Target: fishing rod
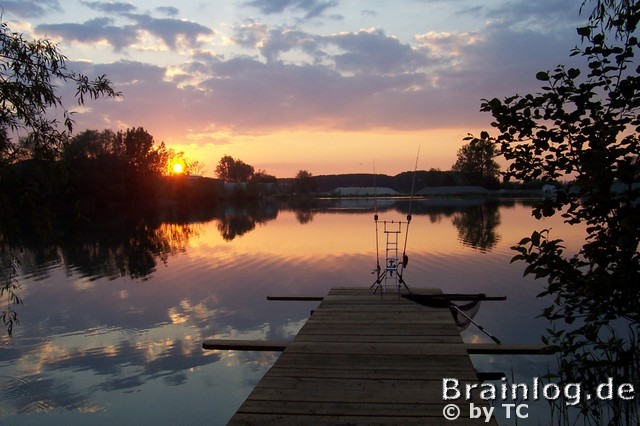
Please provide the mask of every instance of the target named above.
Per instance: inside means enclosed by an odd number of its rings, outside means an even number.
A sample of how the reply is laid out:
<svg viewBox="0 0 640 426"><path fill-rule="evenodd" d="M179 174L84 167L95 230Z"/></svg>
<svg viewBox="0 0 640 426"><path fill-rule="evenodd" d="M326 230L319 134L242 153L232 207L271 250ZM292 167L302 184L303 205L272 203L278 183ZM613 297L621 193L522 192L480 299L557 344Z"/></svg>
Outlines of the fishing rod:
<svg viewBox="0 0 640 426"><path fill-rule="evenodd" d="M387 234L387 263L384 271L381 275L381 269L379 259L379 243L378 241L379 235L377 205L377 187L376 180L375 160L374 163L374 208L375 209L374 218L376 225L376 247L377 263L376 268L371 274L377 274L377 278L371 288L381 284L382 279L386 277L388 272L392 276L394 271L396 271L396 277L398 285L398 293L399 291L399 285L402 284L410 294L411 290L407 285L403 278L403 272L408 263L408 257L406 253L409 225L412 218L412 205L415 189L415 185L420 149L419 145L416 158L412 182L409 206L409 211L407 217L407 224L405 232L405 238L401 262L399 262L397 257L398 247L398 241L392 242L395 252L395 259L389 259L390 246L389 237ZM387 223L385 220L385 233L392 233L396 234L401 232L402 222L394 222L398 224L398 231L387 231L386 225Z"/></svg>
<svg viewBox="0 0 640 426"><path fill-rule="evenodd" d="M403 273L404 269L408 264L408 256L406 255L406 251L410 224L412 219L412 206L415 188L415 184L418 166L421 145L420 147L419 145L416 157L413 176L412 181L410 197L409 204L409 210L407 216L407 223L405 235L405 239L403 248L402 261L402 268L399 272L399 278L400 282L406 286L403 279Z"/></svg>
<svg viewBox="0 0 640 426"><path fill-rule="evenodd" d="M459 306L452 302L436 295L425 296L408 294L409 295L403 295L403 297L425 306L437 308L443 308L447 307L451 310L454 310L460 314L490 338L497 344L501 344L501 341L464 312ZM479 297L478 301L482 299Z"/></svg>
<svg viewBox="0 0 640 426"><path fill-rule="evenodd" d="M409 206L409 213L407 217L408 221L410 221L412 209L412 205L414 193L416 177L417 173L418 163L420 152L421 146L419 145L416 157L412 182L410 197Z"/></svg>
<svg viewBox="0 0 640 426"><path fill-rule="evenodd" d="M379 259L379 250L378 233L379 235L378 228L378 220L379 218L377 208L377 188L376 177L375 158L373 161L373 172L374 194L374 215L376 238L376 259L377 263L376 268L372 273L377 273L377 279L376 283L380 283L380 273L381 269Z"/></svg>
<svg viewBox="0 0 640 426"><path fill-rule="evenodd" d="M450 309L454 309L463 316L485 334L492 339L495 343L500 344L501 344L501 341L496 337L489 332L481 325L476 322L470 317L463 312L458 306L452 303L450 305Z"/></svg>

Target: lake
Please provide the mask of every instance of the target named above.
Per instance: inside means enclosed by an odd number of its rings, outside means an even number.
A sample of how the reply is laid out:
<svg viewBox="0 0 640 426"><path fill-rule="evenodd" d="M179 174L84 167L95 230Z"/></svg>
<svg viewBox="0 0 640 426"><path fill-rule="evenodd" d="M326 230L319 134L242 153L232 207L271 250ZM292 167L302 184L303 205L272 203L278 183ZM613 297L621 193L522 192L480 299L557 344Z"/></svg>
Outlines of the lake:
<svg viewBox="0 0 640 426"><path fill-rule="evenodd" d="M370 287L376 260L374 209L382 220L404 220L409 209L409 200L318 200L296 207L273 204L240 207L224 206L203 217L176 220L169 214L151 221L133 218L108 228L67 225L66 231L43 243L32 235L20 237L2 247L3 265L13 256L19 261L18 274L22 304L15 308L19 320L10 339L4 331L0 340L0 423L4 425L135 424L225 424L279 355L271 352L202 351L201 341L211 338L292 340L318 302L266 301L267 295L294 296L325 295L332 286ZM545 283L523 276L524 263L509 263L515 253L509 248L536 229L552 228L553 236L565 239L568 251L575 250L584 242L583 228L564 225L560 216L538 221L531 216L531 200L488 200L477 198L414 199L410 206L413 217L407 237L408 265L403 276L410 287L438 287L447 292L508 296L506 301L484 301L474 319L505 343L538 343L549 322L538 317L550 301L536 298ZM473 356L474 364L479 371L503 371L514 382L527 382L555 367L555 356ZM465 342L492 342L472 325L462 332ZM538 408L546 416L545 404Z"/></svg>

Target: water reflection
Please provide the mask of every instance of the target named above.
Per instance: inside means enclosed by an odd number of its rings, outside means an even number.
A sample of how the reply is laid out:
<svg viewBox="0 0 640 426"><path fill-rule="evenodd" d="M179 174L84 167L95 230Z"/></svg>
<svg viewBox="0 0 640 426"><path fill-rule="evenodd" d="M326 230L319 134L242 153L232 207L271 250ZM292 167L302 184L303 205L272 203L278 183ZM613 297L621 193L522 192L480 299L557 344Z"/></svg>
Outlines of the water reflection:
<svg viewBox="0 0 640 426"><path fill-rule="evenodd" d="M223 209L223 214L218 217L218 230L225 241L230 241L255 229L256 225L268 222L277 218L278 211L276 203L252 203L239 206L228 206Z"/></svg>
<svg viewBox="0 0 640 426"><path fill-rule="evenodd" d="M582 328L565 330L567 326L563 324L561 329L557 329L559 321L554 321L554 330L544 338L555 344L560 344L562 349L557 358L558 365L557 372L550 375L550 380L566 385L579 383L582 389L597 391L596 397L590 400L582 396L574 406L553 402L558 423L571 423L580 418L588 424L631 425L640 423L640 404L637 400L637 385L640 381L640 337L638 323L624 320L604 321L597 325L586 320Z"/></svg>
<svg viewBox="0 0 640 426"><path fill-rule="evenodd" d="M166 386L177 386L185 383L189 371L218 360L220 355L203 353L199 346L198 335L194 335L192 339L172 339L173 333L164 326L155 332L170 332L165 336L150 336L142 334L129 339L122 339L122 330L115 328L86 329L81 333L72 333L58 336L54 339L30 345L17 340L15 353L2 353L0 364L19 359L18 368L12 375L0 377L3 382L1 398L2 404L15 414L26 414L34 412L50 412L59 407L74 411L101 411L107 408L92 402L91 397L95 392L112 392L127 393L141 390L144 384L158 379ZM80 383L93 377L105 379L89 385ZM58 375L54 371L66 372L74 376L74 380ZM105 346L100 344L107 341L118 343Z"/></svg>
<svg viewBox="0 0 640 426"><path fill-rule="evenodd" d="M19 261L14 257L12 253L4 249L0 248L0 301L4 302L6 297L6 306L0 314L0 318L7 330L7 334L11 337L13 332L14 325L19 324L18 315L15 307L23 303L19 295L20 289L20 284L17 278L19 265Z"/></svg>
<svg viewBox="0 0 640 426"><path fill-rule="evenodd" d="M523 272L541 280L541 296L546 296L550 303L540 314L551 323L543 336L543 341L559 347L558 369L549 377L564 386L581 387L586 394L569 404L554 402L559 423L573 423L579 420L589 424L627 425L640 423L640 404L634 392L640 377L640 310L637 303L640 298L639 276L638 227L626 225L638 218L638 212L629 201L619 202L624 197L612 196L608 193L599 198L584 196L578 201L570 202L562 215L570 222L581 224L582 234L575 247L569 250L565 238L559 230L547 228L531 233L512 248L518 253L512 260L524 261ZM548 199L536 209L542 209L552 203L553 199Z"/></svg>
<svg viewBox="0 0 640 426"><path fill-rule="evenodd" d="M134 215L111 224L103 222L98 226L60 226L54 236L29 236L8 232L2 240L2 251L19 257L23 273L18 278L25 305L17 309L21 322L14 330L15 338L0 337L0 422L11 424L31 423L36 424L95 424L132 423L127 413L138 412L137 423L168 423L178 417L185 423L224 424L278 355L270 353L203 352L199 344L208 338L291 340L317 304L265 302L266 295L322 295L335 286L369 286L371 267L375 260L373 211L403 220L409 209L409 200L356 200L316 200L305 205L265 203L254 206L219 206L207 212L163 211L153 216ZM479 310L476 319L507 343L535 343L547 324L538 318L541 306L532 301L538 290L521 279L522 271L509 265L509 248L521 235L529 210L522 202L488 203L481 199L425 199L412 202L412 234L409 246L411 261L406 275L409 285L439 287L448 292L507 294L508 303ZM464 334L470 342L485 338L471 326ZM475 219L481 238L469 231ZM461 228L467 229L468 241L460 236Z"/></svg>
<svg viewBox="0 0 640 426"><path fill-rule="evenodd" d="M500 240L501 236L495 231L500 224L500 215L497 202L488 202L480 205L467 207L462 210L455 213L453 217L452 222L458 230L458 237L462 243L480 251L484 252L492 250Z"/></svg>
<svg viewBox="0 0 640 426"><path fill-rule="evenodd" d="M75 233L61 242L60 250L65 265L76 269L78 273L90 277L106 277L110 278L123 277L129 277L133 279L147 279L156 269L158 262L166 263L168 256L185 250L189 239L198 235L197 225L170 223L153 224L141 218L134 223L129 224L123 229L97 228L93 227L80 234Z"/></svg>
<svg viewBox="0 0 640 426"><path fill-rule="evenodd" d="M495 229L500 225L499 205L513 205L513 201L500 202L475 199L415 200L412 205L407 199L334 199L297 201L293 203L264 202L253 204L220 206L209 211L173 210L161 210L152 215L144 215L124 211L122 216L110 221L102 220L99 225L88 222L57 224L54 230L48 233L36 233L27 228L17 232L13 229L0 229L1 240L3 297L19 298L19 284L15 278L18 272L15 265L19 265L23 275L39 280L50 279L49 273L57 266L63 266L68 276L80 275L90 281L105 278L112 280L122 277L145 281L152 277L159 264L166 266L170 257L186 251L190 241L199 237L203 223L214 223L224 242L230 242L255 230L257 225L276 220L280 212L293 212L299 225L309 225L316 214L366 214L391 212L401 217L409 213L410 207L414 216L427 216L432 224L448 218L458 230L459 239L462 244L483 251L490 251L501 238ZM8 330L18 319L18 314L10 302L3 318Z"/></svg>
<svg viewBox="0 0 640 426"><path fill-rule="evenodd" d="M185 250L188 240L198 234L197 225L187 224L152 222L142 216L126 222L104 223L99 226L88 225L57 230L55 238L44 238L37 240L31 240L29 244L19 245L19 241L7 241L3 249L4 253L10 253L17 258L23 273L42 279L46 278L51 266L63 263L68 270L92 278L106 278L129 277L133 279L146 279L155 271L158 262L165 263L169 255Z"/></svg>

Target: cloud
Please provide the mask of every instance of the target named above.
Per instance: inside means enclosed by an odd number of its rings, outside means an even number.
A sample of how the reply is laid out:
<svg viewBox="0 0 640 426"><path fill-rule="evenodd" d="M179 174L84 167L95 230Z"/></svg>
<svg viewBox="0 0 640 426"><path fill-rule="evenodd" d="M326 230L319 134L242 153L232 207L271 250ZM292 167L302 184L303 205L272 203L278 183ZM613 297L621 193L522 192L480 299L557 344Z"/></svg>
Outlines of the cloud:
<svg viewBox="0 0 640 426"><path fill-rule="evenodd" d="M122 14L135 22L132 25L114 26L112 18L102 17L93 19L80 24L75 23L53 24L43 24L36 27L37 31L61 37L66 40L87 43L107 41L117 53L137 43L141 37L141 32L147 32L161 39L170 49L175 50L180 42L186 42L189 47L195 47L198 43L198 36L213 34L213 30L193 22L174 19L157 19L148 15L134 14Z"/></svg>
<svg viewBox="0 0 640 426"><path fill-rule="evenodd" d="M271 14L282 13L286 10L289 9L306 12L304 17L307 19L313 18L319 16L324 13L325 10L338 6L338 1L336 0L325 1L321 0L254 0L246 2L246 5L258 8L263 14Z"/></svg>
<svg viewBox="0 0 640 426"><path fill-rule="evenodd" d="M118 14L129 13L134 12L137 8L130 3L118 2L111 2L107 3L96 1L85 1L81 0L81 3L90 8L94 10L110 14Z"/></svg>
<svg viewBox="0 0 640 426"><path fill-rule="evenodd" d="M82 24L73 23L55 24L41 24L36 27L37 31L61 37L66 40L87 43L106 41L113 46L115 51L120 51L133 44L137 41L138 37L136 28L131 26L118 27L111 25L113 19L107 18L97 18L87 21Z"/></svg>
<svg viewBox="0 0 640 426"><path fill-rule="evenodd" d="M429 60L423 53L415 51L410 45L400 43L398 39L386 35L383 30L361 30L356 33L343 33L322 39L345 52L333 56L337 70L356 73L369 73L382 74L408 72L416 71L429 64Z"/></svg>
<svg viewBox="0 0 640 426"><path fill-rule="evenodd" d="M0 6L0 12L9 12L22 17L31 18L44 16L51 11L60 11L61 9L60 4L58 0L5 0Z"/></svg>
<svg viewBox="0 0 640 426"><path fill-rule="evenodd" d="M269 62L280 60L284 54L294 51L302 53L313 63L318 64L332 63L337 71L352 74L369 73L380 74L400 72L413 72L429 64L429 58L425 55L425 51L420 52L414 49L410 45L401 43L397 38L389 36L381 29L362 30L355 32L347 32L326 36L321 36L294 29L284 28L270 30L264 25L252 23L237 28L233 40L244 47L252 47L258 49L264 58Z"/></svg>
<svg viewBox="0 0 640 426"><path fill-rule="evenodd" d="M379 28L324 35L305 31L297 27L275 27L253 20L235 28L231 39L244 49L241 53L218 55L206 50L199 51L181 65L172 66L171 70L138 62L122 61L107 65L85 65L87 75L107 74L125 97L119 102L91 103L95 116L104 120L97 128L113 127L113 123L130 126L143 126L158 134L178 134L208 143L219 143L209 134L259 134L287 129L360 130L386 129L403 130L421 130L443 128L473 128L487 125L491 117L478 113L482 98L501 97L540 90L535 73L566 62L576 38L572 25L556 25L546 32L525 25L523 5L510 2L511 8L479 30L468 32L431 32L417 35L411 42L403 42ZM181 30L191 35L191 43L204 34L199 27L151 26L162 21L143 16L134 27L163 34L169 44L174 43ZM172 117L168 121L157 117Z"/></svg>
<svg viewBox="0 0 640 426"><path fill-rule="evenodd" d="M158 7L155 9L159 12L164 14L168 16L177 16L179 13L179 9L178 9L174 7Z"/></svg>
<svg viewBox="0 0 640 426"><path fill-rule="evenodd" d="M208 114L199 118L210 123L242 133L266 132L284 128L315 128L357 130L381 128L418 129L430 126L439 127L451 122L451 118L446 118L442 102L434 101L451 99L451 94L442 90L431 88L426 73L405 73L378 75L372 73L353 76L342 74L331 67L310 64L296 65L276 61L264 63L251 57L238 57L226 61L219 58L212 59L209 63L200 63L197 70L205 77L193 91L204 94L200 101L205 103L204 109ZM199 103L198 108L204 107Z"/></svg>
<svg viewBox="0 0 640 426"><path fill-rule="evenodd" d="M268 27L264 24L260 24L252 20L234 29L234 34L231 38L235 43L243 47L252 48L258 48L262 40L267 38L269 31Z"/></svg>
<svg viewBox="0 0 640 426"><path fill-rule="evenodd" d="M174 19L160 18L162 19L154 18L148 15L136 14L127 14L126 16L136 22L138 29L147 31L163 40L165 44L173 50L175 50L179 41L183 39L187 41L189 46L193 47L197 45L199 35L210 35L215 32L209 28L194 22Z"/></svg>
<svg viewBox="0 0 640 426"><path fill-rule="evenodd" d="M278 29L259 34L262 36L256 46L264 57L269 61L273 61L277 60L285 53L296 50L311 56L315 62L325 55L319 48L318 37L302 31L285 29Z"/></svg>
<svg viewBox="0 0 640 426"><path fill-rule="evenodd" d="M568 27L572 29L580 22L584 20L579 13L581 2L577 2L570 0L547 0L543 2L534 2L526 0L517 0L508 2L501 4L499 8L492 8L485 6L483 9L485 15L490 21L491 25L498 26L500 25L507 26L513 29L525 31L534 31L546 33ZM470 13L476 13L471 10Z"/></svg>
<svg viewBox="0 0 640 426"><path fill-rule="evenodd" d="M123 97L117 101L103 100L87 103L86 107L91 109L90 114L77 113L74 118L77 124L75 128L79 131L86 128L95 129L111 129L116 130L142 126L161 140L168 135L180 134L183 138L195 129L199 132L215 121L207 111L210 104L225 101L221 99L211 99L210 94L200 92L191 86L180 88L180 76L173 81L168 81L166 68L140 62L123 60L109 64L95 64L84 62L69 63L70 68L89 76L93 76L106 74L113 83L114 88L123 93ZM66 89L65 99L73 99L74 92L71 87Z"/></svg>

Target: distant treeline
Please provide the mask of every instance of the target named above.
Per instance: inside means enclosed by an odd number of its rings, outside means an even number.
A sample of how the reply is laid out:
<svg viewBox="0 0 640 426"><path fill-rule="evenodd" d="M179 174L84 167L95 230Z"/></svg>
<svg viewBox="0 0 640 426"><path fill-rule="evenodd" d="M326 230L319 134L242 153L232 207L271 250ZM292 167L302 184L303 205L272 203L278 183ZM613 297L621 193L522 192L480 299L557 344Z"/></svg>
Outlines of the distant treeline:
<svg viewBox="0 0 640 426"><path fill-rule="evenodd" d="M167 171L171 161L178 154L161 144L155 145L153 137L140 127L118 132L106 131L86 131L76 136L57 153L42 152L37 145L29 144L29 140L22 141L20 148L24 151L12 161L0 161L0 220L29 223L33 226L49 227L52 218L91 220L120 215L124 210L137 211L153 210L161 203L182 201L191 205L208 205L222 196L219 180L202 178L192 179L188 176L168 176Z"/></svg>
<svg viewBox="0 0 640 426"><path fill-rule="evenodd" d="M3 217L11 216L37 224L38 218L50 216L63 216L73 220L78 217L93 218L113 215L123 210L152 210L159 206L181 205L190 208L209 208L225 199L242 202L269 196L279 196L329 194L339 187L369 187L390 188L400 193L409 194L414 184L414 172L405 172L392 176L381 174L347 174L310 176L306 185L307 191L300 191L302 186L294 179L278 179L271 183L252 182L226 189L222 180L198 176L167 175L160 172L152 155L144 161L145 156L135 162L126 155L107 153L99 155L71 155L72 147L60 159L53 161L34 159L25 160L4 167L0 176L0 201ZM451 171L430 170L415 172L415 193L428 187L469 185L459 172ZM502 184L500 188L519 189L537 189L542 187L543 182L531 182L527 184Z"/></svg>
<svg viewBox="0 0 640 426"><path fill-rule="evenodd" d="M414 172L404 172L393 176L378 174L355 174L323 175L314 177L319 192L329 192L338 187L371 187L390 188L400 193L410 193L414 176ZM465 184L460 172L433 170L427 171L419 171L415 172L415 192L427 186L457 186Z"/></svg>
<svg viewBox="0 0 640 426"><path fill-rule="evenodd" d="M347 174L314 176L303 170L293 179L279 179L262 171L251 173L247 179L225 186L222 179L207 178L191 172L197 170L197 162L185 162L183 155L165 147L163 143L156 145L152 136L142 128L132 128L125 131L86 131L74 137L57 151L45 150L35 140L28 138L21 141L11 156L0 157L0 220L28 222L33 226L48 226L42 218L60 217L72 221L79 219L96 220L102 217L117 216L124 210L144 211L174 205L191 209L210 208L224 199L242 202L269 197L301 195L330 194L338 187L371 187L390 188L400 193L409 194L413 186L416 193L427 187L477 185L460 171L448 170L409 171L392 176L381 174ZM170 171L177 159L187 166L186 174L173 175ZM507 188L496 180L488 189ZM233 165L245 164L230 157L224 157ZM531 188L542 187L542 182L533 182L526 185Z"/></svg>
<svg viewBox="0 0 640 426"><path fill-rule="evenodd" d="M319 193L328 193L339 187L370 187L389 188L404 194L410 194L413 185L416 193L425 188L429 187L478 185L478 183L471 182L460 172L450 170L446 171L433 169L429 170L409 171L392 176L381 174L347 174L314 176L312 179ZM483 185L487 189L540 189L546 183L541 181L532 181L525 184L512 182L492 185ZM554 183L559 186L559 182Z"/></svg>

